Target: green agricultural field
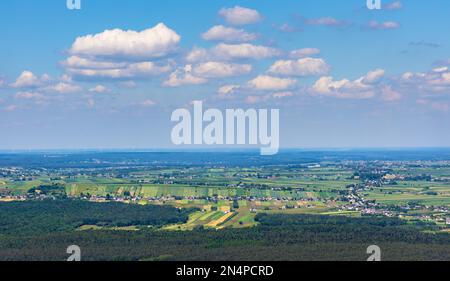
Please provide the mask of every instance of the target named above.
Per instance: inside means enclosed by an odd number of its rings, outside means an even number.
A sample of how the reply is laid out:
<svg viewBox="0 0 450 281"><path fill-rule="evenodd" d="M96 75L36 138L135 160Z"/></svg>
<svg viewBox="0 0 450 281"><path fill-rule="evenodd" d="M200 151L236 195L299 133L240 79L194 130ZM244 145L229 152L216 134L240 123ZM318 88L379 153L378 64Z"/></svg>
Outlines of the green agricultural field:
<svg viewBox="0 0 450 281"><path fill-rule="evenodd" d="M377 205L378 210L391 211L398 207L413 205L417 207L399 212L404 217L412 216L415 220L419 217L432 216L438 224L442 225L442 215L420 206L431 206L450 207L450 163L443 161L413 162L345 162L326 160L319 163L293 166L285 165L261 165L236 167L232 166L142 166L131 169L113 168L94 170L50 170L42 174L29 176L25 179L3 177L0 181L0 194L8 195L2 201L15 201L10 195L26 195L42 186L58 185L64 188L66 195L72 198L83 198L101 202L116 200L126 203L144 205L170 205L181 209L194 208L202 211L191 215L188 222L182 225L170 225L169 229L192 229L200 226L213 228L234 227L250 227L255 225L254 216L261 213L282 214L314 214L360 216L364 208L373 209L373 204ZM389 180L383 180L383 175L395 175ZM234 213L229 217L224 216L229 212Z"/></svg>
<svg viewBox="0 0 450 281"><path fill-rule="evenodd" d="M423 195L409 193L397 194L388 194L370 193L367 199L371 200L375 200L382 203L392 205L405 205L411 202L417 202L425 205L442 206L450 206L450 195L445 196Z"/></svg>

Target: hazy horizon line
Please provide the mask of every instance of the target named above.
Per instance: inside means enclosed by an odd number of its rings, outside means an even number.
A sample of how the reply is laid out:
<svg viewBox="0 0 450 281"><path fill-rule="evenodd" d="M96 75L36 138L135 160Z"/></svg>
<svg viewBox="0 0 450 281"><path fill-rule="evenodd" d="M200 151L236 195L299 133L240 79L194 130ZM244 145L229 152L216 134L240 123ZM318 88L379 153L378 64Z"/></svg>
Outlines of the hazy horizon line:
<svg viewBox="0 0 450 281"><path fill-rule="evenodd" d="M240 147L240 148L168 148L60 148L40 149L36 148L30 149L0 149L0 153L43 153L47 152L56 153L67 153L74 152L72 153L87 152L114 152L121 153L119 152L152 153L164 152L183 153L211 153L218 152L222 153L245 152L259 152L259 148L244 148ZM380 150L391 151L400 150L404 151L423 150L449 150L450 146L445 147L437 146L408 147L408 146L401 147L397 146L387 147L378 147L374 146L372 147L290 147L280 148L280 153L287 151L361 151Z"/></svg>

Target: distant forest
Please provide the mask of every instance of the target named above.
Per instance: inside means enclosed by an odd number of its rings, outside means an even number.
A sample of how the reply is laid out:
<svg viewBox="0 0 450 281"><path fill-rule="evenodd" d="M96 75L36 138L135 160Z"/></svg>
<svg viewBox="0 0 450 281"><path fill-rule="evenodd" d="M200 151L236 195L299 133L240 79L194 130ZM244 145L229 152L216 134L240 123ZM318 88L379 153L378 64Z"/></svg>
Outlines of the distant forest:
<svg viewBox="0 0 450 281"><path fill-rule="evenodd" d="M182 211L172 207L131 205L110 203L95 203L68 200L64 201L38 201L7 203L0 203L0 260L67 260L66 248L71 245L80 245L83 260L220 260L224 261L265 260L366 260L368 256L366 250L369 245L377 245L382 248L382 260L450 260L450 235L445 233L435 233L432 225L412 226L398 219L371 217L354 218L307 215L257 215L258 226L251 228L215 230L196 229L192 231L161 231L160 225L186 221L189 210ZM78 226L89 224L108 227L138 225L140 230L127 231L123 230L77 230Z"/></svg>

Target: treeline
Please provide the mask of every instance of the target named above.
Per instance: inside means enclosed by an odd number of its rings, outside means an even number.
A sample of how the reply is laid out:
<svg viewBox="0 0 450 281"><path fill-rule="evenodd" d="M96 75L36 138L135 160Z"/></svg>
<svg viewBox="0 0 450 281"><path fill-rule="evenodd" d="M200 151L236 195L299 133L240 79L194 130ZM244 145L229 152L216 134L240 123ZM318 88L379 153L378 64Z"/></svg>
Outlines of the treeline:
<svg viewBox="0 0 450 281"><path fill-rule="evenodd" d="M58 184L54 183L56 184L46 185L41 185L37 187L34 187L28 190L27 193L30 194L36 194L51 195L62 196L66 196L65 186L61 184Z"/></svg>
<svg viewBox="0 0 450 281"><path fill-rule="evenodd" d="M383 227L392 226L402 226L406 225L406 221L396 218L392 218L369 216L357 218L354 217L338 216L303 215L291 215L281 214L269 215L264 213L260 213L255 218L255 220L266 226L281 226L285 225L294 226L303 226L324 225L328 227L333 226L345 226L349 227L356 226L379 226Z"/></svg>
<svg viewBox="0 0 450 281"><path fill-rule="evenodd" d="M159 226L167 224L186 222L189 214L192 210L185 209L180 210L170 206L141 205L117 203L99 203L77 200L68 200L52 200L0 203L0 235L10 234L21 235L34 235L59 231L71 231L83 225L92 225L112 227L135 226L146 225Z"/></svg>
<svg viewBox="0 0 450 281"><path fill-rule="evenodd" d="M431 226L411 226L398 219L371 217L358 218L305 215L257 215L258 226L251 228L215 230L199 229L191 231L165 231L153 228L143 228L139 231L124 231L102 230L74 231L76 225L92 223L114 225L142 224L184 221L187 217L187 213L170 207L93 203L79 201L51 202L32 202L0 204L0 260L63 260L67 258L66 250L69 245L77 245L81 248L83 260L217 260L225 261L268 260L367 260L366 248L370 245L377 245L381 247L383 260L450 260L450 235L446 233L434 234L423 230L432 230Z"/></svg>

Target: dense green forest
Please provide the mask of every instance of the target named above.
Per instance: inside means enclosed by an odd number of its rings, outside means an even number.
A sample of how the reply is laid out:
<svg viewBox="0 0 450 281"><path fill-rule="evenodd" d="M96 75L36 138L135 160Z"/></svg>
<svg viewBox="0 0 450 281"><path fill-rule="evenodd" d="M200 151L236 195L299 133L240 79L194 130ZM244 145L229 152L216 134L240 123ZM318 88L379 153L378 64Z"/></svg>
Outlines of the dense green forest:
<svg viewBox="0 0 450 281"><path fill-rule="evenodd" d="M78 200L46 200L44 201L33 201L0 203L0 234L5 235L11 234L18 235L34 235L53 232L70 231L84 225L93 225L103 227L148 226L161 226L167 224L187 222L188 214L193 210L185 209L181 210L170 206L162 206L148 205L142 206L133 204L113 203L96 203Z"/></svg>
<svg viewBox="0 0 450 281"><path fill-rule="evenodd" d="M443 233L433 233L431 226L411 226L397 219L369 217L357 218L305 215L269 215L261 214L257 216L258 226L252 228L219 230L165 231L155 228L143 228L138 231L120 231L107 229L79 231L77 227L84 224L95 224L104 226L155 225L186 221L188 211L182 211L169 207L147 205L147 206L76 201L31 201L0 204L0 260L63 260L67 258L66 250L69 245L77 245L81 247L83 260L329 260L364 260L368 257L366 250L369 245L375 244L381 247L383 260L450 260L450 235Z"/></svg>

